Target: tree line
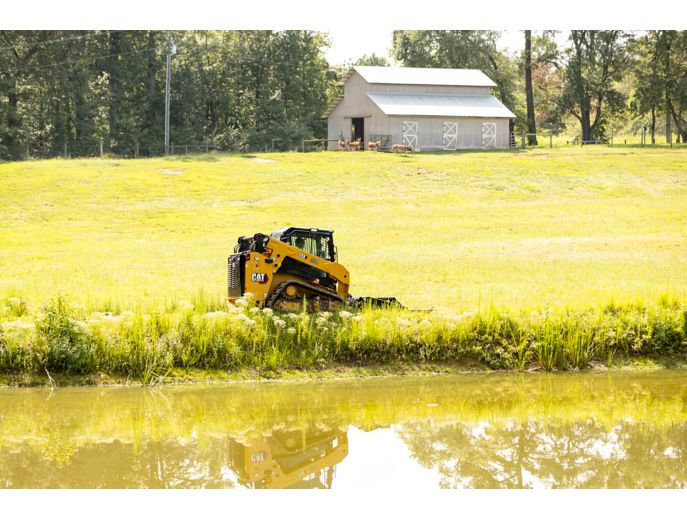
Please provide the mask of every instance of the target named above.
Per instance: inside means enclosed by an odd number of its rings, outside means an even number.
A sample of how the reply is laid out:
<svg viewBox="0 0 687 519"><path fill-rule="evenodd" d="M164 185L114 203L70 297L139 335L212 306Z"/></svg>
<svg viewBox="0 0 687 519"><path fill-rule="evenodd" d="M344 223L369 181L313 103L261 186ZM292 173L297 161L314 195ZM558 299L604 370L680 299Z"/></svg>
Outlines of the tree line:
<svg viewBox="0 0 687 519"><path fill-rule="evenodd" d="M385 58L371 54L339 67L328 64L324 54L329 43L327 34L315 31L0 31L0 159L11 160L30 156L95 155L101 146L107 154L149 156L163 153L166 58L173 51L170 123L172 144L205 144L225 151L292 147L303 139L325 136L326 124L321 115L338 93L337 83L351 64L387 65ZM394 31L391 49L393 59L401 66L479 68L496 82L495 94L516 114L516 128L534 134L539 130L574 133L586 141L604 140L620 127L634 131L645 128L653 143L659 134L685 143L687 134L687 31L569 31L565 45L552 31L523 31L523 52L510 54L498 48L499 31Z"/></svg>

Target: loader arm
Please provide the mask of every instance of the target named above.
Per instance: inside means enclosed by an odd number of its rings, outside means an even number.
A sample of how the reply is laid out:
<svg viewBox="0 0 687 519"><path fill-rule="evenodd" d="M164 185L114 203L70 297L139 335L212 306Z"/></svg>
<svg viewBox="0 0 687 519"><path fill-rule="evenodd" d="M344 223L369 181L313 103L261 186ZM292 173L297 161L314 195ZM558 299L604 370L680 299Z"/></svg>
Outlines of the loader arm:
<svg viewBox="0 0 687 519"><path fill-rule="evenodd" d="M348 295L348 291L350 283L350 273L344 266L337 262L332 262L292 246L288 244L269 237L265 252L272 251L268 257L274 259L273 268L273 275L277 275L281 273L290 273L289 265L291 260L308 268L326 273L332 280L336 281L337 285L336 291L339 296L345 299ZM285 257L290 259L285 261ZM292 270L299 270L295 268Z"/></svg>

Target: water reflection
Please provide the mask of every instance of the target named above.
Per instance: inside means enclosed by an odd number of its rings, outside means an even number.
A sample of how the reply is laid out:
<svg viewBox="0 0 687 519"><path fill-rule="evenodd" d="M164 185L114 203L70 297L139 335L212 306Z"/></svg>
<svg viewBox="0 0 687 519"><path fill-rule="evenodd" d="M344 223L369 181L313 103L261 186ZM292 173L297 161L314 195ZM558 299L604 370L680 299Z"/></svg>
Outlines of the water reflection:
<svg viewBox="0 0 687 519"><path fill-rule="evenodd" d="M334 467L346 457L348 450L348 438L346 433L332 430L319 431L311 428L306 430L274 431L272 435L245 444L233 439L229 439L230 465L236 474L241 485L252 488L331 488L335 471Z"/></svg>
<svg viewBox="0 0 687 519"><path fill-rule="evenodd" d="M681 370L641 374L473 375L289 384L240 384L206 387L168 387L158 390L135 388L60 388L52 394L42 389L0 389L0 488L327 488L428 483L445 488L527 488L531 487L598 488L684 488L687 484L687 373Z"/></svg>

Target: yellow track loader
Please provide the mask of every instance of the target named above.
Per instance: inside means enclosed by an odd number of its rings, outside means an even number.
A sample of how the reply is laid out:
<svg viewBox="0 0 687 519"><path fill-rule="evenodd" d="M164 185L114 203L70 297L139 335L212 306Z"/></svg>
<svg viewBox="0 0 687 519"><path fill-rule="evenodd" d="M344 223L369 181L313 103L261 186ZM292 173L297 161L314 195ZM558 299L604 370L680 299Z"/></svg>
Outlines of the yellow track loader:
<svg viewBox="0 0 687 519"><path fill-rule="evenodd" d="M335 310L343 306L373 306L400 305L395 298L351 297L349 293L350 279L349 271L337 261L337 253L333 238L333 231L314 228L289 227L274 232L269 235L258 233L251 237L241 236L232 254L228 257L228 299L233 302L248 293L253 295L257 305L282 311L300 311L304 304L308 311Z"/></svg>

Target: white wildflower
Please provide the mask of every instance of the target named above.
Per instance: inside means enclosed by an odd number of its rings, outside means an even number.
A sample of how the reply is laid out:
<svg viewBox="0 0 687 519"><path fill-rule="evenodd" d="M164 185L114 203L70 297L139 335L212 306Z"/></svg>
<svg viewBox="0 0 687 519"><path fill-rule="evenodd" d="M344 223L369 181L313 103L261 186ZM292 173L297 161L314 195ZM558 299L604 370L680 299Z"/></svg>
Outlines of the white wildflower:
<svg viewBox="0 0 687 519"><path fill-rule="evenodd" d="M12 306L19 306L21 302L21 299L16 297L12 297L8 299L8 303Z"/></svg>
<svg viewBox="0 0 687 519"><path fill-rule="evenodd" d="M287 318L293 320L297 320L299 317L299 315L291 312L287 314Z"/></svg>
<svg viewBox="0 0 687 519"><path fill-rule="evenodd" d="M272 316L273 312L274 311L270 308L263 308L262 311L263 314L269 317Z"/></svg>
<svg viewBox="0 0 687 519"><path fill-rule="evenodd" d="M315 320L315 324L319 327L324 327L326 320L324 317L319 317Z"/></svg>
<svg viewBox="0 0 687 519"><path fill-rule="evenodd" d="M211 319L222 317L228 315L227 312L221 311L215 311L213 312L208 312L203 315L204 318Z"/></svg>
<svg viewBox="0 0 687 519"><path fill-rule="evenodd" d="M121 313L121 316L125 318L133 317L134 313L131 311L125 311Z"/></svg>
<svg viewBox="0 0 687 519"><path fill-rule="evenodd" d="M326 320L330 318L332 314L331 312L326 311L324 312L320 312L320 314L319 315Z"/></svg>
<svg viewBox="0 0 687 519"><path fill-rule="evenodd" d="M179 308L181 309L185 309L192 310L194 307L194 305L187 301L186 301L183 300L179 302Z"/></svg>
<svg viewBox="0 0 687 519"><path fill-rule="evenodd" d="M397 317L396 320L397 324L402 327L405 327L410 325L411 323L411 321L400 317Z"/></svg>
<svg viewBox="0 0 687 519"><path fill-rule="evenodd" d="M351 318L353 314L350 312L346 311L342 311L338 313L340 318L345 320Z"/></svg>
<svg viewBox="0 0 687 519"><path fill-rule="evenodd" d="M255 297L253 293L249 292L245 292L247 293L244 293L243 298L244 299L249 303L255 301Z"/></svg>
<svg viewBox="0 0 687 519"><path fill-rule="evenodd" d="M363 318L361 315L357 314L352 317L353 322L354 321L356 322L360 322L364 319Z"/></svg>
<svg viewBox="0 0 687 519"><path fill-rule="evenodd" d="M420 327L421 326L429 326L432 324L431 321L426 318L419 322Z"/></svg>
<svg viewBox="0 0 687 519"><path fill-rule="evenodd" d="M117 323L123 321L125 317L121 316L109 315L105 315L101 317L102 322L103 321L113 323Z"/></svg>
<svg viewBox="0 0 687 519"><path fill-rule="evenodd" d="M249 309L249 312L253 315L255 315L260 312L260 309L256 307L253 307Z"/></svg>
<svg viewBox="0 0 687 519"><path fill-rule="evenodd" d="M244 308L248 306L248 301L244 298L239 298L234 301L235 305L239 307Z"/></svg>
<svg viewBox="0 0 687 519"><path fill-rule="evenodd" d="M283 320L275 316L273 319L274 325L279 329L281 329L285 327L286 326L286 322Z"/></svg>
<svg viewBox="0 0 687 519"><path fill-rule="evenodd" d="M35 325L32 323L27 323L19 321L12 321L8 322L0 323L1 327L8 330L10 329L25 330L34 329Z"/></svg>

